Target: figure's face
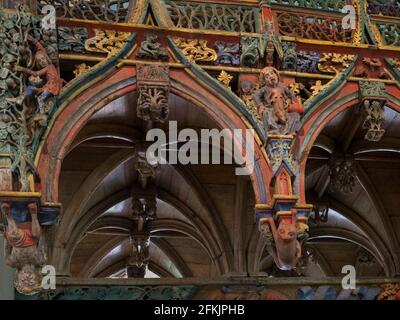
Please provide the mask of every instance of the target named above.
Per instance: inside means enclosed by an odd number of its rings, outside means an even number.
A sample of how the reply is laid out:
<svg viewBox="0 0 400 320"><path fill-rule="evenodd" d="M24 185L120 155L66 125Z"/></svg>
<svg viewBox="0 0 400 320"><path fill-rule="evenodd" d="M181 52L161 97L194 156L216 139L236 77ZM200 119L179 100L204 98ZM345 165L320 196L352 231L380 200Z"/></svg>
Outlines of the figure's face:
<svg viewBox="0 0 400 320"><path fill-rule="evenodd" d="M271 69L265 73L265 82L268 86L272 87L276 87L278 85L279 81L278 75L277 75L275 71Z"/></svg>
<svg viewBox="0 0 400 320"><path fill-rule="evenodd" d="M248 94L252 91L253 87L253 86L252 82L245 80L247 81L242 81L241 83L241 87L242 91L244 94Z"/></svg>
<svg viewBox="0 0 400 320"><path fill-rule="evenodd" d="M37 57L37 63L40 68L44 68L48 66L48 62L46 57L45 56L41 56L41 55Z"/></svg>
<svg viewBox="0 0 400 320"><path fill-rule="evenodd" d="M295 238L296 236L296 229L295 225L281 222L279 225L278 230L279 236L284 240L291 240Z"/></svg>

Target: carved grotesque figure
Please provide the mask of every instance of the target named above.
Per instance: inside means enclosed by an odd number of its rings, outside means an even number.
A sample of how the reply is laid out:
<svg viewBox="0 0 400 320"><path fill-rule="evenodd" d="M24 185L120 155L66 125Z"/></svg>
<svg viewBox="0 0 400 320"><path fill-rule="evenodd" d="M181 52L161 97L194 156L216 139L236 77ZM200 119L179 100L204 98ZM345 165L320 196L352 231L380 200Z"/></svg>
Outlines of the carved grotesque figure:
<svg viewBox="0 0 400 320"><path fill-rule="evenodd" d="M301 228L297 221L295 209L294 211L293 209L291 218L282 218L279 222L279 224L277 228L273 218L261 219L261 228L264 229L269 227L272 235L275 248L272 247L271 252L276 265L281 270L291 270L295 268L301 256L301 245L297 238Z"/></svg>
<svg viewBox="0 0 400 320"><path fill-rule="evenodd" d="M300 102L289 89L280 83L280 78L279 73L274 67L267 67L262 70L260 78L260 89L255 92L254 97L254 101L258 108L263 120L264 128L266 130L266 134L279 134L283 135L290 134L296 134L300 127L300 116L303 111L303 107Z"/></svg>
<svg viewBox="0 0 400 320"><path fill-rule="evenodd" d="M15 286L18 291L25 294L33 294L40 288L41 276L38 270L45 262L45 257L42 251L39 247L39 242L41 235L41 228L37 216L38 212L37 203L28 204L28 211L31 216L32 221L17 224L14 219L11 212L11 207L9 203L1 203L1 210L7 221L5 233L6 243L6 263L17 270L16 273Z"/></svg>

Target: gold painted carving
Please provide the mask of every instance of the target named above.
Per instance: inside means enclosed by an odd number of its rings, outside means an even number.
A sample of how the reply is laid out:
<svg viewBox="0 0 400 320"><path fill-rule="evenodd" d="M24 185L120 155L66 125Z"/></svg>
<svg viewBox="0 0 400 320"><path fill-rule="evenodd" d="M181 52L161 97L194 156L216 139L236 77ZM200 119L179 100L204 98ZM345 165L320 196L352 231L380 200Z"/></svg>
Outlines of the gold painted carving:
<svg viewBox="0 0 400 320"><path fill-rule="evenodd" d="M174 41L178 48L182 50L183 54L190 60L194 62L213 62L217 60L217 53L214 49L207 47L207 40L189 40L181 38L174 38Z"/></svg>
<svg viewBox="0 0 400 320"><path fill-rule="evenodd" d="M384 284L386 285L382 285L382 291L379 295L377 299L378 300L396 300L400 299L400 284Z"/></svg>
<svg viewBox="0 0 400 320"><path fill-rule="evenodd" d="M318 64L318 68L320 72L327 73L332 73L337 74L348 67L349 67L350 63L354 60L355 55L344 55L336 53L324 53Z"/></svg>
<svg viewBox="0 0 400 320"><path fill-rule="evenodd" d="M73 72L76 78L77 77L81 75L90 71L91 67L85 64L86 63L80 63L82 64L75 65L75 70Z"/></svg>
<svg viewBox="0 0 400 320"><path fill-rule="evenodd" d="M230 88L230 82L232 81L233 77L233 76L229 74L223 70L222 70L217 79L217 80L221 82L225 87Z"/></svg>
<svg viewBox="0 0 400 320"><path fill-rule="evenodd" d="M116 55L122 48L129 37L131 33L127 32L123 32L112 30L103 30L95 29L95 36L85 41L85 49L90 52L107 53L108 57Z"/></svg>

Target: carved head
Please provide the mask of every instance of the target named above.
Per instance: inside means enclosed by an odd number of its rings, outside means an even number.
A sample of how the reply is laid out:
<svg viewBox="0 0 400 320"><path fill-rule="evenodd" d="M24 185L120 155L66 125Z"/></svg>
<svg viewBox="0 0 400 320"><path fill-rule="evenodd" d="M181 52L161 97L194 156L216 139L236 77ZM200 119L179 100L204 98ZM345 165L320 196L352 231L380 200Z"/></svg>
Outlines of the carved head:
<svg viewBox="0 0 400 320"><path fill-rule="evenodd" d="M251 94L254 88L254 84L250 81L248 80L244 80L240 82L240 89L242 94Z"/></svg>
<svg viewBox="0 0 400 320"><path fill-rule="evenodd" d="M288 241L295 239L297 236L297 232L298 232L296 224L292 223L284 222L286 221L281 221L279 224L278 229L278 233L279 237L283 240Z"/></svg>
<svg viewBox="0 0 400 320"><path fill-rule="evenodd" d="M29 213L32 215L36 215L38 213L38 209L37 204L33 202L34 203L30 203L27 205Z"/></svg>
<svg viewBox="0 0 400 320"><path fill-rule="evenodd" d="M278 70L272 67L265 67L261 72L260 78L260 82L263 87L265 85L269 87L274 87L278 86L280 80L280 76Z"/></svg>
<svg viewBox="0 0 400 320"><path fill-rule="evenodd" d="M2 202L0 207L1 211L1 213L5 215L7 218L10 215L11 211L11 207L9 203L3 202Z"/></svg>
<svg viewBox="0 0 400 320"><path fill-rule="evenodd" d="M27 295L31 295L35 294L40 291L41 285L41 275L37 270L34 265L24 265L21 269L17 270L16 274L15 285L16 290L21 293Z"/></svg>
<svg viewBox="0 0 400 320"><path fill-rule="evenodd" d="M38 52L35 57L37 65L40 68L44 68L48 66L51 62L49 61L48 57L45 53L41 52Z"/></svg>

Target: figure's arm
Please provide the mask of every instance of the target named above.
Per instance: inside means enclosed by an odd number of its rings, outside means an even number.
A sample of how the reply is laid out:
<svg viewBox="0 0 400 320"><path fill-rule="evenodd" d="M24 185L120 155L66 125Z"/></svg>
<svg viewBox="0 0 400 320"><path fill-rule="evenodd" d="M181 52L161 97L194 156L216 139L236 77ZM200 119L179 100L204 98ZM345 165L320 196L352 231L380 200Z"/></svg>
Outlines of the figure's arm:
<svg viewBox="0 0 400 320"><path fill-rule="evenodd" d="M295 95L292 92L289 88L285 87L284 90L285 93L290 100L292 100L292 101L296 99Z"/></svg>
<svg viewBox="0 0 400 320"><path fill-rule="evenodd" d="M29 213L31 214L32 220L32 236L36 238L36 239L40 239L41 233L41 228L39 223L37 214L38 212L36 203L30 203L28 206Z"/></svg>
<svg viewBox="0 0 400 320"><path fill-rule="evenodd" d="M39 71L34 71L24 67L19 66L15 66L15 70L21 72L34 76L38 77L39 76L45 75L47 73L47 69L45 68Z"/></svg>
<svg viewBox="0 0 400 320"><path fill-rule="evenodd" d="M45 47L36 39L29 35L28 38L28 40L32 42L35 46L36 48L36 52L41 52L47 55L47 51Z"/></svg>
<svg viewBox="0 0 400 320"><path fill-rule="evenodd" d="M253 98L254 101L257 107L258 107L263 104L262 98L264 95L265 90L266 89L262 88L258 90L254 93Z"/></svg>

